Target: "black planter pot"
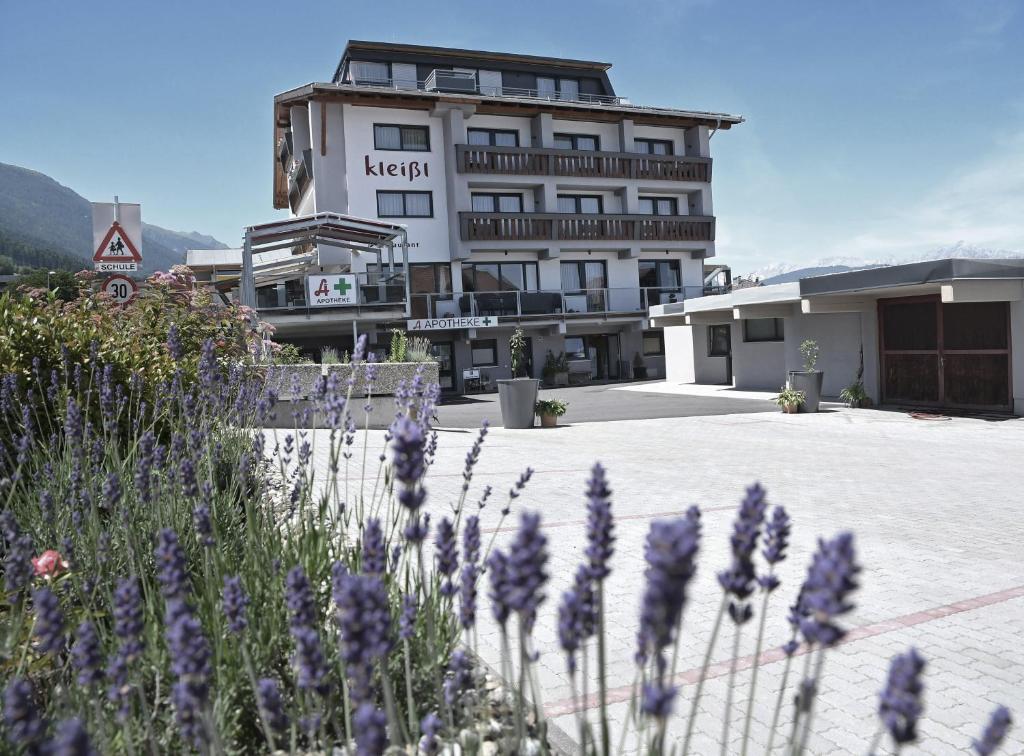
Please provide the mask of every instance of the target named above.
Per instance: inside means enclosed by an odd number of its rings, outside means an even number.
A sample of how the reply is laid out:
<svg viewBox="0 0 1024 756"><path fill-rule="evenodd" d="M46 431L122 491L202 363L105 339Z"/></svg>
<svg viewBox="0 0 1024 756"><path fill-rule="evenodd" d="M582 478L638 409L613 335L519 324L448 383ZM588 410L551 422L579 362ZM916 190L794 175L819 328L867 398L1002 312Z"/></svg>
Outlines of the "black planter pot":
<svg viewBox="0 0 1024 756"><path fill-rule="evenodd" d="M791 388L804 392L805 398L800 410L802 412L818 412L820 403L823 379L823 371L788 371L788 381Z"/></svg>

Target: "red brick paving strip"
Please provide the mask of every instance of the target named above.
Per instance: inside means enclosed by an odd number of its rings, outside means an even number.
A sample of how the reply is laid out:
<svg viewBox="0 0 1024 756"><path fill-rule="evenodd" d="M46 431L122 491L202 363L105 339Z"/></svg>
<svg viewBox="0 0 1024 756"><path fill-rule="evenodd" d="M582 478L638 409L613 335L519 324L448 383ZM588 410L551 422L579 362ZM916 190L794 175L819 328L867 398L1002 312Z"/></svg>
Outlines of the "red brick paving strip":
<svg viewBox="0 0 1024 756"><path fill-rule="evenodd" d="M998 592L975 597L949 604L901 616L888 620L851 629L839 645L844 645L853 642L989 606L1024 596L1024 584ZM545 708L546 717L555 717L576 712L580 707L570 698L550 703ZM607 690L608 704L629 701L633 693L632 685ZM779 646L761 653L757 660L759 666L782 660L786 657ZM700 668L696 667L677 674L674 680L675 684L695 684L700 678ZM724 676L729 673L730 659L709 665L707 679ZM737 658L737 671L749 669L755 662L753 654ZM583 708L590 709L600 705L597 695L588 695ZM794 656L800 656L807 653L808 647L802 644Z"/></svg>

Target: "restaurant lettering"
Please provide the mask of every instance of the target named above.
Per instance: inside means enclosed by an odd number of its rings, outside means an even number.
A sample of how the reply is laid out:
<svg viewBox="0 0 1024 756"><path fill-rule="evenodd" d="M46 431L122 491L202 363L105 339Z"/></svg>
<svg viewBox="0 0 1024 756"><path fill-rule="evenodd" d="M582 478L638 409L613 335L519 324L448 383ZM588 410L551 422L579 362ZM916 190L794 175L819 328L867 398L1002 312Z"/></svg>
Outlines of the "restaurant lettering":
<svg viewBox="0 0 1024 756"><path fill-rule="evenodd" d="M429 166L427 162L413 161L404 161L397 163L380 161L375 163L371 162L369 155L364 155L365 176L397 176L408 177L409 182L421 176L429 177Z"/></svg>

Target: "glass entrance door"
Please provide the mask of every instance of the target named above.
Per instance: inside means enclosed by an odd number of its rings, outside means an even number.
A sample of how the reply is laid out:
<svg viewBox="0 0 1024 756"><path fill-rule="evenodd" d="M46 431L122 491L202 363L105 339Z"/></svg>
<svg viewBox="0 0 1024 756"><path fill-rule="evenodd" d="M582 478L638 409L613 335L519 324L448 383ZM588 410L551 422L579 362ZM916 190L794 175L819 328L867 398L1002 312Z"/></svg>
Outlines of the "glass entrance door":
<svg viewBox="0 0 1024 756"><path fill-rule="evenodd" d="M455 379L455 355L453 342L439 342L431 344L431 353L437 361L439 365L439 384L442 391L447 392L451 392L456 390Z"/></svg>

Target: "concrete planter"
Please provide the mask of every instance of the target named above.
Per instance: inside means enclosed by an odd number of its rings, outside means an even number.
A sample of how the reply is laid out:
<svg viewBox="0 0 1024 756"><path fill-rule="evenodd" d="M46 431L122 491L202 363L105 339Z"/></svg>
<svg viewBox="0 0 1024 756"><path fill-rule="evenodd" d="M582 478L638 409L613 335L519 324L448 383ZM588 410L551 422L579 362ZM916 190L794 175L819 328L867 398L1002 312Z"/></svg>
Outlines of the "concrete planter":
<svg viewBox="0 0 1024 756"><path fill-rule="evenodd" d="M322 365L314 363L306 363L291 365L277 365L267 368L267 384L276 391L280 399L297 401L307 398L314 393L315 387L322 374Z"/></svg>
<svg viewBox="0 0 1024 756"><path fill-rule="evenodd" d="M373 363L369 365L361 363L355 367L356 375L353 396L366 396L368 387L366 378L368 367L373 376L373 380L369 387L373 395L393 395L402 381L407 384L412 382L418 370L422 372L422 381L425 386L439 382L439 364L432 361L423 363ZM353 369L351 364L327 365L328 376L334 375L339 384L344 384L350 379Z"/></svg>
<svg viewBox="0 0 1024 756"><path fill-rule="evenodd" d="M804 402L801 406L801 412L819 412L823 378L823 371L789 371L788 376L789 387L804 392L805 397Z"/></svg>
<svg viewBox="0 0 1024 756"><path fill-rule="evenodd" d="M539 380L527 378L498 380L499 401L503 424L506 429L517 429L530 428L534 426L535 409L539 387Z"/></svg>

